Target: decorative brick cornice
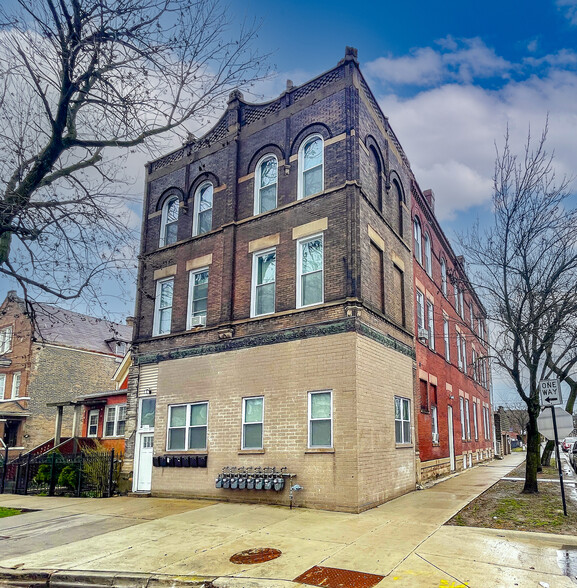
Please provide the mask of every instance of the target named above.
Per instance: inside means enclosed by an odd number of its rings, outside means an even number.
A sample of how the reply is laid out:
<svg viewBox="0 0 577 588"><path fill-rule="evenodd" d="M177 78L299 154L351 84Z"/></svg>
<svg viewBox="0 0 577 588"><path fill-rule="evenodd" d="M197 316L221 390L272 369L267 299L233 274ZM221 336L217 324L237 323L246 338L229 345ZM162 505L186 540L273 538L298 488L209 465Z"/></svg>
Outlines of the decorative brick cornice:
<svg viewBox="0 0 577 588"><path fill-rule="evenodd" d="M414 359L415 355L414 349L407 345L362 323L354 317L349 317L332 322L293 328L275 332L237 338L225 339L215 343L184 347L153 353L145 353L134 357L135 364L140 365L217 353L274 344L289 342L302 339L340 334L348 332L356 332L367 337L387 347Z"/></svg>

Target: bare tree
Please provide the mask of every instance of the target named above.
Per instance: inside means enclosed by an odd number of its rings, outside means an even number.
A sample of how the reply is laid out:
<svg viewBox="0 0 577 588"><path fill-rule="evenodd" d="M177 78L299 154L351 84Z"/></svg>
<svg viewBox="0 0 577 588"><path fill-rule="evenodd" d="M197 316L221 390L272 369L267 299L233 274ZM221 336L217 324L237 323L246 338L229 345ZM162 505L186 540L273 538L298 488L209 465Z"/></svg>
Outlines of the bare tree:
<svg viewBox="0 0 577 588"><path fill-rule="evenodd" d="M577 212L570 204L567 179L556 180L553 164L554 158L545 148L547 130L547 126L538 140L533 142L529 133L523 155L519 157L511 152L508 132L502 152L497 151L493 198L494 214L492 226L483 230L478 225L460 240L472 270L472 280L482 295L493 329L490 345L494 364L508 375L527 408L527 454L524 493L538 492L537 475L539 464L539 436L536 422L540 411L538 382L552 373L547 355L560 357L564 350L562 333L574 321L577 310Z"/></svg>
<svg viewBox="0 0 577 588"><path fill-rule="evenodd" d="M133 259L134 234L139 224L127 203L126 187L119 186L127 150L160 148L162 138L178 132L184 138L191 129L205 124L221 108L228 93L257 79L262 74L259 57L251 51L256 28L239 25L236 33L231 32L227 11L215 0L19 0L15 12L0 11L0 273L18 282L25 294L44 294L56 299L73 299L97 288L107 272L118 272L120 260Z"/></svg>

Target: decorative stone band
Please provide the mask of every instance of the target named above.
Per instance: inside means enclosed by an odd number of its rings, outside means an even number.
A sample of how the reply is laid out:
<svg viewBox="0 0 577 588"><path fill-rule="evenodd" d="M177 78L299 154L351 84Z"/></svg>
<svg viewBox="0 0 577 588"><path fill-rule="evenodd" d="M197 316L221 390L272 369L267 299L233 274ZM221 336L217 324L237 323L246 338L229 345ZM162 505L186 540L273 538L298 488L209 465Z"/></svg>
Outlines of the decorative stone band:
<svg viewBox="0 0 577 588"><path fill-rule="evenodd" d="M373 340L382 345L409 357L415 360L415 351L409 346L362 323L353 316L328 323L298 327L281 331L231 339L224 339L218 342L187 347L180 347L172 350L133 356L134 364L142 365L178 359L260 346L269 345L303 339L340 334L348 332L356 332Z"/></svg>

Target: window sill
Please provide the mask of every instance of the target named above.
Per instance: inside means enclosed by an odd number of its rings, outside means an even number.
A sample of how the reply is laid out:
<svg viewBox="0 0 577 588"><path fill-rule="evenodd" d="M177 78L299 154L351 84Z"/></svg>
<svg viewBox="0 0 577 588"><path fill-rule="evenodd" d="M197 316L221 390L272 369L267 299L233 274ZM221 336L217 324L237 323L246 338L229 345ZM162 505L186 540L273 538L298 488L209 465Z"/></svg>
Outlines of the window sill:
<svg viewBox="0 0 577 588"><path fill-rule="evenodd" d="M305 450L305 454L333 454L335 453L335 449L333 448L309 448Z"/></svg>
<svg viewBox="0 0 577 588"><path fill-rule="evenodd" d="M412 448L415 446L411 443L404 443L402 444L396 443L395 448L398 449L405 449Z"/></svg>
<svg viewBox="0 0 577 588"><path fill-rule="evenodd" d="M263 449L242 449L238 451L238 455L250 455L254 454L256 455L265 454L265 450Z"/></svg>

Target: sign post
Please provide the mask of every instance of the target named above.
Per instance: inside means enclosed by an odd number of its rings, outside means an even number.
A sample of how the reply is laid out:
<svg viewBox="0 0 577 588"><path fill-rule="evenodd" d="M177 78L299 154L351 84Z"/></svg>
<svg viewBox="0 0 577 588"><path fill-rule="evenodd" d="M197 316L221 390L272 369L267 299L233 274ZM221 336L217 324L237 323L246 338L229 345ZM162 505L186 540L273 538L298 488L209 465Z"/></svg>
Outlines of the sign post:
<svg viewBox="0 0 577 588"><path fill-rule="evenodd" d="M544 408L550 407L554 434L556 461L557 461L564 515L567 516L567 512L563 476L560 457L558 433L555 406L562 404L562 400L560 387L560 383L558 379L551 379L549 380L541 380L539 383L541 406Z"/></svg>

